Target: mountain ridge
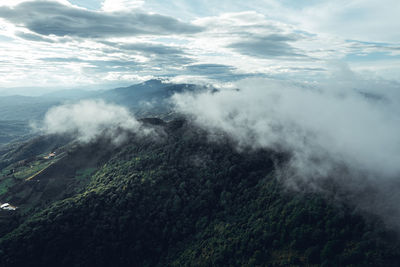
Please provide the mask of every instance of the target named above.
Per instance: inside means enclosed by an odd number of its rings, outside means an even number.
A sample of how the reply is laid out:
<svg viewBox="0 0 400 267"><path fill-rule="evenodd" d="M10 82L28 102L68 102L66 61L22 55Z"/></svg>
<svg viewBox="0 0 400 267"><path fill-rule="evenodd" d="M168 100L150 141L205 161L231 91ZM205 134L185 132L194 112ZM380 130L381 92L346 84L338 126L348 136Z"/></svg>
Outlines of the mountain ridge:
<svg viewBox="0 0 400 267"><path fill-rule="evenodd" d="M223 137L217 142L210 142L207 133L187 120L177 119L166 122L157 118L149 118L141 120L149 127L155 127L164 133L157 138L131 135L126 142L119 146L112 145L109 139L99 139L87 144L73 144L64 152L68 154L52 167L54 178L63 176L77 182L70 185L77 190L59 198L55 197L51 203L42 202L27 210L22 205L18 212L25 210L27 214L18 219L14 230L0 237L0 263L4 266L130 266L239 266L269 265L274 266L322 265L327 266L396 266L400 261L397 241L392 239L397 235L385 229L381 221L373 219L368 222L354 207L344 204L339 206L319 194L288 191L277 177L277 168L284 165L286 156L272 151L263 150L238 152L228 137ZM46 190L37 185L34 178L30 183L39 190ZM51 177L50 173L43 173L39 180L45 182L45 176ZM77 170L69 174L62 165ZM83 167L73 167L83 163L81 158L86 159Z"/></svg>
<svg viewBox="0 0 400 267"><path fill-rule="evenodd" d="M204 90L205 88L197 86L193 84L178 84L168 83L160 79L154 79L142 83L136 84L126 87L120 87L107 90L93 91L69 91L63 90L59 92L55 92L38 97L34 96L10 96L0 97L0 116L2 119L0 126L4 124L0 129L0 145L15 141L23 141L35 135L34 131L32 130L31 123L36 123L41 121L50 108L67 103L73 103L81 100L94 99L101 99L107 102L123 106L129 109L140 117L151 116L167 113L171 106L166 99L174 93L186 90ZM14 125L19 127L18 131L11 132L7 129Z"/></svg>

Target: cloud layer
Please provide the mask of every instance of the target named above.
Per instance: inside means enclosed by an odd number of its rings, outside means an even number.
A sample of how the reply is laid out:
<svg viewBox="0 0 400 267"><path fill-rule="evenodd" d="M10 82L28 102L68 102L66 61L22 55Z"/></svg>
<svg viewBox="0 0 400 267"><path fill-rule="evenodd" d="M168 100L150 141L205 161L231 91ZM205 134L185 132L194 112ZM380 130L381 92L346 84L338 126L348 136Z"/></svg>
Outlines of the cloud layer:
<svg viewBox="0 0 400 267"><path fill-rule="evenodd" d="M45 116L42 128L42 131L47 134L57 134L73 136L79 141L85 143L93 141L100 137L109 137L115 144L119 144L125 140L128 133L132 133L149 134L151 131L142 127L141 123L137 121L135 117L125 108L117 105L108 104L101 100L85 100L78 103L61 105L50 109Z"/></svg>
<svg viewBox="0 0 400 267"><path fill-rule="evenodd" d="M141 34L165 35L195 33L202 30L200 27L181 22L173 18L155 14L150 14L135 12L96 12L65 5L56 2L44 1L34 1L30 2L24 2L13 8L4 7L0 7L0 16L14 23L22 25L33 32L43 35L68 36L74 36L86 38L94 38L118 36L129 36Z"/></svg>
<svg viewBox="0 0 400 267"><path fill-rule="evenodd" d="M342 200L346 199L360 208L383 217L390 226L400 229L400 208L398 204L400 200L400 138L400 85L386 83L359 81L354 77L339 81L333 74L335 78L317 86L267 79L246 79L235 83L233 87L211 92L177 94L172 97L177 111L187 115L198 125L208 130L211 138L218 138L221 132L226 134L234 140L240 150L255 149L271 149L289 154L291 159L280 169L283 180L293 188L305 188L324 192ZM340 77L351 75L344 70ZM335 183L336 189L326 188ZM333 179L334 183L326 182Z"/></svg>
<svg viewBox="0 0 400 267"><path fill-rule="evenodd" d="M258 57L271 58L282 57L301 58L306 57L303 55L288 43L297 41L299 39L297 37L278 34L272 34L267 36L256 36L249 40L242 40L231 44L227 47L233 48L239 52L243 54Z"/></svg>
<svg viewBox="0 0 400 267"><path fill-rule="evenodd" d="M123 86L153 78L169 78L186 82L201 81L210 83L232 81L247 77L275 77L313 81L324 78L326 61L339 60L351 63L351 67L367 76L376 75L386 79L398 80L400 54L398 36L386 28L395 29L398 23L391 9L384 6L395 6L394 0L390 0L391 5L379 5L366 1L351 3L329 1L300 3L289 1L210 1L180 1L166 2L154 0L83 1L71 0L2 0L0 7L0 87L41 86L52 87L92 87L96 85L106 88ZM389 24L386 20L370 18L371 9L377 10L379 19L387 13ZM340 23L335 19L337 14L340 18ZM373 21L375 25L364 26ZM357 16L357 12L368 14ZM351 29L356 28L360 29L355 32ZM348 12L356 16L348 16Z"/></svg>
<svg viewBox="0 0 400 267"><path fill-rule="evenodd" d="M241 147L266 148L282 149L293 153L293 163L304 175L319 175L326 176L335 167L326 163L343 163L361 171L365 170L381 175L396 176L400 175L400 124L398 102L394 99L380 99L355 90L338 89L334 85L317 88L286 82L264 79L245 79L235 85L241 90L225 90L196 94L174 95L174 100L178 111L188 114L200 125L211 130L221 130L227 133L235 139ZM325 163L318 164L309 164L321 158Z"/></svg>

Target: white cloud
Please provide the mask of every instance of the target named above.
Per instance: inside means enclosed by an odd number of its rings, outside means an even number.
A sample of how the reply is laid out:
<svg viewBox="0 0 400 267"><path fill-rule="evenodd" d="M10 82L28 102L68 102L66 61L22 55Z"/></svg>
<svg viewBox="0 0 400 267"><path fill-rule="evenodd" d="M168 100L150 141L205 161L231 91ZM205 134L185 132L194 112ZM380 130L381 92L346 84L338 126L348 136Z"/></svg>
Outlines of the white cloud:
<svg viewBox="0 0 400 267"><path fill-rule="evenodd" d="M46 7L31 15L33 4L17 13L15 6L12 12L6 8L3 12L4 17L16 16L14 23L0 19L0 54L4 62L0 65L0 81L2 87L25 86L85 86L89 84L115 84L135 82L149 76L168 77L201 77L197 79L210 80L217 78L193 72L188 73L188 65L199 64L221 64L233 67L232 77L243 75L277 76L288 79L295 77L312 82L325 75L323 69L326 61L341 59L348 60L353 68L389 79L398 80L399 65L396 60L399 53L398 44L369 44L345 41L351 37L371 40L396 40L398 21L394 11L398 5L390 1L380 7L376 1L352 1L348 2L317 1L287 5L274 0L262 1L176 1L165 3L150 0L146 1L107 0L103 2L102 9L95 11L75 7L64 0L61 11L51 12ZM131 18L133 24L147 20L140 17L134 19L129 15L121 20L120 14L143 13L145 18L152 21L160 15L148 16L150 11L177 18L177 25L167 22L154 25L157 34L178 28L179 36L173 33L162 36L146 30L148 23L143 23L133 29L124 29L119 26ZM169 46L183 53L176 53L171 49L164 53L127 50L126 45L139 45L144 43ZM376 53L370 62L357 62L346 59L347 55L367 55ZM48 62L43 59L61 57L76 58L74 62ZM182 25L201 26L202 31L180 31ZM65 18L75 21L77 13L91 15L80 17L81 22L75 24L67 23ZM0 5L16 5L22 1L3 0ZM47 16L61 20L48 24L51 19L42 19ZM379 60L379 53L385 54L386 61ZM92 17L100 18L84 27ZM106 48L104 40L115 44ZM72 9L75 15L70 17Z"/></svg>
<svg viewBox="0 0 400 267"><path fill-rule="evenodd" d="M0 6L7 6L11 7L16 6L24 2L30 2L37 1L39 0L1 0L0 2ZM67 0L40 0L40 1L57 2L66 5L71 6L70 2Z"/></svg>
<svg viewBox="0 0 400 267"><path fill-rule="evenodd" d="M386 0L382 1L370 0L358 0L350 1L340 0L338 1L323 1L315 5L306 8L293 18L299 19L301 26L308 30L315 32L322 32L329 33L350 39L356 39L365 41L382 42L400 42L399 36L397 33L400 26L400 21L397 16L400 10L400 2L396 0Z"/></svg>
<svg viewBox="0 0 400 267"><path fill-rule="evenodd" d="M291 152L293 156L292 164L302 176L326 176L332 173L337 164L344 164L357 171L365 171L378 175L396 176L400 174L400 138L398 134L400 130L399 88L397 86L397 99L393 99L393 91L375 88L374 94L391 97L383 100L374 99L370 96L353 89L354 83L345 81L335 83L331 81L326 85L315 88L296 85L289 82L276 81L264 79L246 79L235 84L241 91L231 90L224 90L214 93L209 93L175 95L174 99L178 111L192 116L196 123L212 131L221 130L234 138L241 147L245 147L282 149ZM386 94L392 92L391 96Z"/></svg>
<svg viewBox="0 0 400 267"><path fill-rule="evenodd" d="M19 4L23 2L30 1L28 0L3 0L0 2L0 6L14 6Z"/></svg>
<svg viewBox="0 0 400 267"><path fill-rule="evenodd" d="M144 4L144 1L142 0L104 0L104 2L102 4L102 10L109 12L120 11L126 11L130 9L134 9L140 7Z"/></svg>
<svg viewBox="0 0 400 267"><path fill-rule="evenodd" d="M187 115L196 124L210 132L210 140L218 140L222 133L229 136L236 142L239 149L270 149L289 154L289 159L276 173L292 188L324 192L337 199L344 200L362 210L381 216L389 226L400 229L399 187L400 183L400 99L400 84L371 77L366 78L359 74L351 71L345 64L335 63L328 67L337 69L324 80L313 84L265 79L245 79L225 87L221 86L219 92L209 92L176 94L172 97L177 111Z"/></svg>
<svg viewBox="0 0 400 267"><path fill-rule="evenodd" d="M41 130L47 134L64 134L76 137L79 141L87 143L101 137L109 137L116 145L126 140L128 133L150 134L151 130L142 127L140 122L124 107L106 103L101 100L85 100L78 103L61 105L50 109L45 116Z"/></svg>

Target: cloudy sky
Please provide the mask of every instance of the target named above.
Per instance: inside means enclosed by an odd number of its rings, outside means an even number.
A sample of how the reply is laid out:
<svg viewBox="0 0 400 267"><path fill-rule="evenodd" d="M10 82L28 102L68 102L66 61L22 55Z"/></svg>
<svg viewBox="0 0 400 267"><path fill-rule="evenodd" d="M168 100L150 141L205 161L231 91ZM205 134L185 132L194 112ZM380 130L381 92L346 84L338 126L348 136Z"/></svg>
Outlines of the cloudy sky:
<svg viewBox="0 0 400 267"><path fill-rule="evenodd" d="M307 1L285 0L222 0L218 1L202 0L173 0L169 1L145 0L0 0L0 88L27 87L61 88L76 87L97 87L108 88L135 83L155 77L169 78L173 81L212 82L225 82L248 77L265 77L306 81L311 83L332 76L332 68L342 75L355 74L368 78L396 83L400 82L400 18L400 1L396 0L311 0Z"/></svg>

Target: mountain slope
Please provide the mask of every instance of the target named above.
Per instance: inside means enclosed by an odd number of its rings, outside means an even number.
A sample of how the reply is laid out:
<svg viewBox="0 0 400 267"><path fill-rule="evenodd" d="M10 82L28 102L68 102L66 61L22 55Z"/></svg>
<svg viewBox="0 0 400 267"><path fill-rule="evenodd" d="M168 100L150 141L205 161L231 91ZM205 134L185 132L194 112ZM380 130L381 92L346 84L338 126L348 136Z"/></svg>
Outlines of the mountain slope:
<svg viewBox="0 0 400 267"><path fill-rule="evenodd" d="M24 121L14 121L10 120L12 121L0 121L0 145L9 143L17 141L22 139L25 140L29 139L32 135L33 134L29 131L30 127L28 123Z"/></svg>
<svg viewBox="0 0 400 267"><path fill-rule="evenodd" d="M2 237L0 241L0 266L255 266L259 265L278 266L318 265L331 266L398 266L400 262L398 244L393 233L388 232L378 220L371 219L367 220L350 206L336 203L317 194L303 194L287 191L276 177L276 168L284 163L286 156L266 150L239 152L234 149L229 139L223 138L218 142L211 143L204 132L183 120L176 120L166 123L157 119L145 120L159 131L158 137L140 137L132 135L128 142L119 147L112 146L105 140L98 140L94 143L72 147L68 160L79 160L82 154L97 170L89 176L88 184L80 185L80 191L62 200L57 200L41 210L30 213L15 230ZM63 175L65 169L59 168L59 176ZM60 159L60 165L68 157ZM106 151L100 153L100 158L96 151Z"/></svg>

